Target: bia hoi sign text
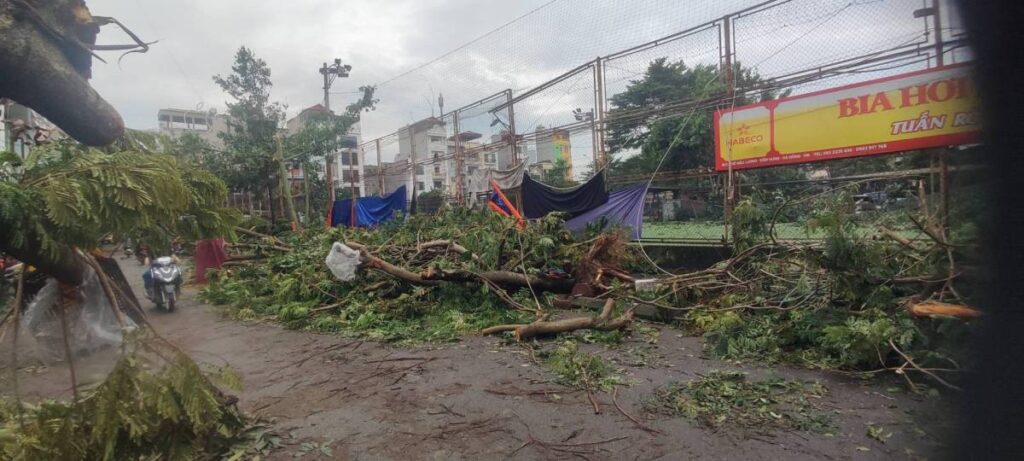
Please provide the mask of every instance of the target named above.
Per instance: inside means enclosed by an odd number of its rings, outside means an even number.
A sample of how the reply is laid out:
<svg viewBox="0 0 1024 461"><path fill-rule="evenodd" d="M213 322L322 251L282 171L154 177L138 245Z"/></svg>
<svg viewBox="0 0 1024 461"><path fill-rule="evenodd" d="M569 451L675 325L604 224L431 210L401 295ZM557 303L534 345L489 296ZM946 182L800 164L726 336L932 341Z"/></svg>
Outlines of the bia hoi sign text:
<svg viewBox="0 0 1024 461"><path fill-rule="evenodd" d="M888 153L924 148L975 142L980 135L979 103L966 65L953 65L898 75L827 90L715 112L716 170L741 169L746 169Z"/></svg>

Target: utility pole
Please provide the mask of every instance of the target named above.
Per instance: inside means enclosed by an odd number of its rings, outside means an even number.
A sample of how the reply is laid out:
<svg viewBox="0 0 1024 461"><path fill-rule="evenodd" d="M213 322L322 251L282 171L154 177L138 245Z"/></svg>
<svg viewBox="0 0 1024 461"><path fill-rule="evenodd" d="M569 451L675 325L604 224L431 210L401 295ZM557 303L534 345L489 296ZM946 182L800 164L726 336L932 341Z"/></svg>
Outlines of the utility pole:
<svg viewBox="0 0 1024 461"><path fill-rule="evenodd" d="M605 93L604 92L604 63L601 57L597 57L595 61L595 77L596 85L595 90L596 96L593 125L597 142L595 147L599 160L598 171L603 169L609 164L605 147L604 124Z"/></svg>
<svg viewBox="0 0 1024 461"><path fill-rule="evenodd" d="M329 91L334 80L339 77L347 78L351 69L351 65L343 65L340 59L335 58L333 64L329 65L325 62L319 70L323 77L323 97L324 106L330 115L331 112ZM326 178L329 190L329 197L328 209L332 208L336 197L335 190L333 169L335 152L330 152L325 159Z"/></svg>
<svg viewBox="0 0 1024 461"><path fill-rule="evenodd" d="M380 137L375 140L376 149L377 165L377 170L378 192L381 196L385 195L384 186L383 175L384 169L383 165L381 161L381 152Z"/></svg>
<svg viewBox="0 0 1024 461"><path fill-rule="evenodd" d="M464 161L462 151L459 120L459 110L453 112L453 120L454 142L456 166L456 201L461 207L465 202L464 177L463 175L464 165Z"/></svg>
<svg viewBox="0 0 1024 461"><path fill-rule="evenodd" d="M508 128L512 159L512 164L514 165L518 164L519 159L518 146L518 140L515 125L515 119L514 106L512 102L513 96L511 89L507 89L506 94L507 114L509 119Z"/></svg>
<svg viewBox="0 0 1024 461"><path fill-rule="evenodd" d="M357 162L356 159L359 154L362 150L361 148L357 148L358 150L354 152L350 149L349 155L351 198L351 227L355 228L357 223L356 214L357 195L356 182L356 176L359 170L355 168Z"/></svg>

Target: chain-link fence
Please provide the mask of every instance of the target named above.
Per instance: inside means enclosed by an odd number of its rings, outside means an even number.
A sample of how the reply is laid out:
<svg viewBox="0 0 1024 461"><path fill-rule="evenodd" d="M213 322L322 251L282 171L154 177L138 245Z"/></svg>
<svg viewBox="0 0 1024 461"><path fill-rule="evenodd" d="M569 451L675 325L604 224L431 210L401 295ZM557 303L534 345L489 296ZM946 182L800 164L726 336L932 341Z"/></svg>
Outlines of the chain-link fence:
<svg viewBox="0 0 1024 461"><path fill-rule="evenodd" d="M852 193L854 204L863 208L878 200L888 208L909 200L902 195L907 178L846 179L873 173L871 162L887 165L885 171L920 171L929 166L893 167L897 160L858 159L835 165L821 164L724 174L713 172L712 112L785 95L803 94L924 68L969 59L959 18L947 0L774 0L739 9L734 2L703 3L684 14L659 1L643 0L635 8L662 8L682 16L625 33L635 12L620 11L617 19L600 16L603 6L586 10L594 25L609 19L609 43L639 43L588 61L543 82L537 77L556 73L551 66L535 67L581 50L601 56L601 43L550 43L543 49L522 49L528 34L507 27L385 83L384 91L394 91L404 85L429 83L430 93L465 105L436 117L427 117L362 146L368 162L377 166L366 174L367 182L377 178L379 193L387 193L404 184L416 192L442 196L446 202L462 206L483 191L471 190L469 176L526 162L528 173L558 187L586 180L604 166L611 187L650 181L643 238L650 241L721 242L731 238L726 219L737 200L807 202L800 197L841 185ZM579 0L563 0L516 26L538 34L554 10L569 12ZM777 222L779 238L814 238L815 234L796 229L795 222ZM417 150L416 132L438 140ZM725 190L728 183L735 183L736 198L727 201ZM505 59L485 58L490 49L504 53ZM467 104L473 94L490 94ZM581 24L562 24L572 30ZM471 78L482 72L485 80Z"/></svg>

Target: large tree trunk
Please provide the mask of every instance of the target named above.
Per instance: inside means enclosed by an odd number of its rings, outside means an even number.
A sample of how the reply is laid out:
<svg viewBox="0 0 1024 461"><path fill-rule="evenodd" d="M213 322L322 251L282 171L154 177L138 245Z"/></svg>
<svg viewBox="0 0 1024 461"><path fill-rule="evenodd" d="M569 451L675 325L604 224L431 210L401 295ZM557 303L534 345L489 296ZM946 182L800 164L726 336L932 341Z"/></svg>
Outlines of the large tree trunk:
<svg viewBox="0 0 1024 461"><path fill-rule="evenodd" d="M123 121L115 109L102 98L88 83L92 56L86 46L94 44L99 27L92 18L83 2L74 0L8 0L0 2L0 97L8 97L40 113L78 141L88 145L108 145L122 135L124 128Z"/></svg>
<svg viewBox="0 0 1024 461"><path fill-rule="evenodd" d="M11 243L13 240L9 229L4 226L0 226L0 251L36 268L42 272L51 276L63 283L71 285L78 285L82 283L88 266L81 258L77 256L71 248L62 248L56 257L52 257L42 250L41 241L38 235L30 233L24 240L22 245L15 246Z"/></svg>

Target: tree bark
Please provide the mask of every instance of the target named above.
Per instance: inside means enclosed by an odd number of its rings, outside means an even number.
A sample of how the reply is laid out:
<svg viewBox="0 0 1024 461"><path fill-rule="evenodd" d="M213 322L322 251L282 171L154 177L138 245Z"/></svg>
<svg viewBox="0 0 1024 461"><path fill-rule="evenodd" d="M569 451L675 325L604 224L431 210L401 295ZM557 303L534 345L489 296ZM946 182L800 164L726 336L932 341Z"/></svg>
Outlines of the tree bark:
<svg viewBox="0 0 1024 461"><path fill-rule="evenodd" d="M123 134L124 124L118 112L88 84L92 56L80 43L93 44L98 28L84 4L69 0L28 1L20 0L0 1L0 97L8 97L37 111L74 138L84 144L96 146L108 145ZM60 43L58 36L67 38Z"/></svg>
<svg viewBox="0 0 1024 461"><path fill-rule="evenodd" d="M610 331L622 329L631 325L633 318L633 311L629 310L619 317L612 319L611 314L615 304L615 300L607 299L601 313L597 316L571 318L552 321L538 321L527 324L513 325L501 325L481 330L481 335L489 335L509 331L513 331L519 341L539 336L573 331L581 329L590 329L602 331Z"/></svg>
<svg viewBox="0 0 1024 461"><path fill-rule="evenodd" d="M6 226L0 226L0 251L9 255L22 262L32 266L44 273L53 277L63 284L77 286L83 282L88 265L78 257L71 248L61 248L56 256L52 257L41 250L42 246L39 236L30 232L26 237L22 245L18 246L11 245L12 239L9 230Z"/></svg>

